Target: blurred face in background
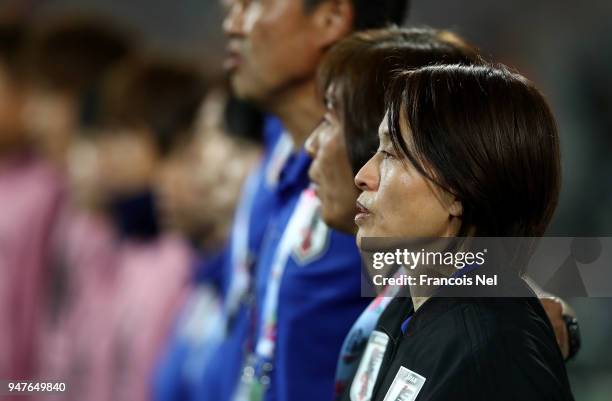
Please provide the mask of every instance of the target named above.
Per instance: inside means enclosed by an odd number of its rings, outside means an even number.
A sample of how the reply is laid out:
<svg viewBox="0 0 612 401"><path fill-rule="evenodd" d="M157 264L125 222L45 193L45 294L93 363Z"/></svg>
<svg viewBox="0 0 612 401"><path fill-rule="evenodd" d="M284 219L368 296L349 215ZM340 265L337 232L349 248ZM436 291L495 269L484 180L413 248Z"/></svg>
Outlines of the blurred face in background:
<svg viewBox="0 0 612 401"><path fill-rule="evenodd" d="M158 160L158 152L152 137L147 131L125 127L111 133L101 134L97 141L98 155L98 167L100 184L102 192L111 196L122 196L134 194L144 191L149 190L153 182Z"/></svg>
<svg viewBox="0 0 612 401"><path fill-rule="evenodd" d="M0 151L12 149L23 141L25 128L23 116L24 100L23 86L12 77L0 60Z"/></svg>
<svg viewBox="0 0 612 401"><path fill-rule="evenodd" d="M156 180L155 187L161 221L164 226L172 230L177 230L183 232L191 237L197 235L202 227L197 222L197 209L195 205L198 201L200 195L197 191L195 176L199 161L199 151L193 143L189 146L182 146L174 152L160 164Z"/></svg>
<svg viewBox="0 0 612 401"><path fill-rule="evenodd" d="M214 242L215 238L210 238L223 229L232 216L239 190L245 171L245 162L233 144L226 138L219 137L215 138L197 138L188 146L181 147L161 163L157 179L156 192L159 210L163 225L170 229L181 232L196 241Z"/></svg>
<svg viewBox="0 0 612 401"><path fill-rule="evenodd" d="M201 111L195 134L191 140L175 149L171 154L162 161L157 173L156 193L160 215L165 227L181 232L198 244L207 247L214 247L225 239L232 219L244 178L257 159L259 152L252 146L238 143L224 132L221 127L222 101L213 95L208 97Z"/></svg>
<svg viewBox="0 0 612 401"><path fill-rule="evenodd" d="M321 212L323 220L331 227L350 234L355 234L357 228L354 223L354 218L356 211L356 200L359 193L354 184L354 176L349 162L344 135L344 129L332 102L328 102L326 113L320 124L312 133L308 139L305 146L307 151L313 159L309 172L309 176L313 184L317 195L321 202Z"/></svg>
<svg viewBox="0 0 612 401"><path fill-rule="evenodd" d="M68 150L72 136L79 130L79 120L77 102L74 96L66 92L58 91L35 85L28 88L27 101L25 112L25 119L28 131L38 149L51 160L61 165L65 163Z"/></svg>
<svg viewBox="0 0 612 401"><path fill-rule="evenodd" d="M67 152L67 174L72 200L78 206L91 210L97 209L101 206L102 196L100 177L99 158L100 153L98 144L95 140L81 136L72 141Z"/></svg>
<svg viewBox="0 0 612 401"><path fill-rule="evenodd" d="M238 97L264 104L280 92L292 85L311 78L321 55L321 39L316 20L318 16L315 12L305 12L302 0L232 0L228 2L228 11L224 23L224 30L229 40L225 67L230 74L232 87Z"/></svg>

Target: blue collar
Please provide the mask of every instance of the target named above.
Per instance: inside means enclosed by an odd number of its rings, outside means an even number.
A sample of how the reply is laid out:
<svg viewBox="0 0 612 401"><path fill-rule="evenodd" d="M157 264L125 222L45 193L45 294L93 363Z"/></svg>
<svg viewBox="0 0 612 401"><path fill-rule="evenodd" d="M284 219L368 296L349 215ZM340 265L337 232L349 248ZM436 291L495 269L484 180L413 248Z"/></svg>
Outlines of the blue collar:
<svg viewBox="0 0 612 401"><path fill-rule="evenodd" d="M297 188L300 190L307 187L309 182L308 170L312 160L311 159L306 152L304 148L302 148L290 156L280 174L278 186L278 190L280 194L292 193Z"/></svg>
<svg viewBox="0 0 612 401"><path fill-rule="evenodd" d="M220 285L220 282L222 277L225 254L222 250L219 252L215 252L207 253L201 252L193 263L191 281L195 284L211 283L216 286Z"/></svg>
<svg viewBox="0 0 612 401"><path fill-rule="evenodd" d="M411 320L413 315L411 314L401 325L401 330L403 334L406 334L407 329L410 321Z"/></svg>

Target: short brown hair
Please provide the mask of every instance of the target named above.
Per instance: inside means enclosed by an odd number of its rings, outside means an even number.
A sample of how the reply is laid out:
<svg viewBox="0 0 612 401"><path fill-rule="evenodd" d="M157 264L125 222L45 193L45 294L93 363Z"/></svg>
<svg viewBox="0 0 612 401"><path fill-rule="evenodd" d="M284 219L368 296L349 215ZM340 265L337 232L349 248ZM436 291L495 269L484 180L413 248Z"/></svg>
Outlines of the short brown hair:
<svg viewBox="0 0 612 401"><path fill-rule="evenodd" d="M115 127L148 128L154 136L160 153L164 154L173 149L179 142L187 140L191 133L207 89L204 79L194 66L174 61L153 57L130 60L119 66L110 74L103 90L103 124L111 128Z"/></svg>
<svg viewBox="0 0 612 401"><path fill-rule="evenodd" d="M318 91L322 97L327 95L328 89L333 86L332 103L336 104L344 129L346 144L352 168L355 175L376 150L378 143L377 131L385 113L385 92L395 71L416 68L437 63L471 63L477 60L478 54L476 50L456 35L448 31L425 28L389 28L385 29L358 32L341 41L330 50L319 68L317 79Z"/></svg>
<svg viewBox="0 0 612 401"><path fill-rule="evenodd" d="M127 57L131 52L132 47L129 35L122 29L111 22L92 17L66 17L59 20L50 22L34 33L32 44L29 53L30 78L38 84L56 90L66 91L78 96L98 85L112 66Z"/></svg>
<svg viewBox="0 0 612 401"><path fill-rule="evenodd" d="M477 236L495 236L534 237L543 235L556 207L560 188L560 171L559 140L554 117L544 97L529 80L501 65L484 64L468 66L460 65L430 66L400 73L388 91L389 135L398 154L402 154L426 177L457 197L463 206L461 235L466 235L474 229ZM407 143L400 130L400 122L403 118L411 131L411 140Z"/></svg>
<svg viewBox="0 0 612 401"><path fill-rule="evenodd" d="M0 63L6 72L14 79L19 79L23 77L25 66L25 54L27 46L28 29L24 22L16 20L0 20Z"/></svg>

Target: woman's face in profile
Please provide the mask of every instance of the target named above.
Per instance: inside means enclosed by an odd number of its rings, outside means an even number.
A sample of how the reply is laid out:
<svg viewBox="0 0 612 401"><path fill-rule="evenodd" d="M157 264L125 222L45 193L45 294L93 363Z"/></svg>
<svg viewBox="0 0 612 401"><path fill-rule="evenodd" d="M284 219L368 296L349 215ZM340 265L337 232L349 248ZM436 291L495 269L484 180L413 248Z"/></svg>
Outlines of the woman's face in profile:
<svg viewBox="0 0 612 401"><path fill-rule="evenodd" d="M309 170L309 176L313 184L315 191L321 203L321 215L326 224L333 228L354 235L356 228L354 221L356 210L355 202L358 195L358 191L354 184L354 178L348 157L342 124L332 105L329 104L325 115L322 121L309 137L305 147L313 161Z"/></svg>
<svg viewBox="0 0 612 401"><path fill-rule="evenodd" d="M356 185L362 192L358 199L358 213L354 219L358 227L357 242L359 246L364 237L399 237L406 238L455 236L458 232L460 227L461 204L454 197L420 174L405 156L397 154L394 148L388 130L386 115L379 128L379 148L376 154L364 165L355 178ZM402 121L400 125L403 139L410 146L412 142L412 135L406 122Z"/></svg>

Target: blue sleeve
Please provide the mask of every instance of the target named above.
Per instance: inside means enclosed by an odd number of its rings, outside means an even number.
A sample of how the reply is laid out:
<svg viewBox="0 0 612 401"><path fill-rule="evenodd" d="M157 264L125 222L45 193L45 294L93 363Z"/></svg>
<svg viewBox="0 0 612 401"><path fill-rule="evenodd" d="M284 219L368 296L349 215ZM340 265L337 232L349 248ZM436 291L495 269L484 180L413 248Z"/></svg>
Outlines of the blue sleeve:
<svg viewBox="0 0 612 401"><path fill-rule="evenodd" d="M189 352L189 348L176 333L176 328L154 370L152 387L153 401L180 401L186 399L187 395L187 390L182 377L183 373L183 367L186 357Z"/></svg>
<svg viewBox="0 0 612 401"><path fill-rule="evenodd" d="M226 252L223 251L208 257L202 257L194 264L194 277L190 291L190 296L175 321L173 330L167 341L159 359L154 369L152 387L153 399L157 401L181 401L189 398L193 391L193 381L188 377L187 373L191 359L204 357L204 351L207 344L214 348L215 340L205 330L201 330L201 337L199 342L185 335L185 329L196 319L204 325L215 325L216 323L213 309L209 309L206 315L199 314L200 309L194 308L194 302L201 299L202 295L221 299L221 294L225 256Z"/></svg>
<svg viewBox="0 0 612 401"><path fill-rule="evenodd" d="M218 346L210 360L196 392L194 400L201 401L230 401L233 395L242 372L242 365L244 358L244 344L248 332L249 322L247 308L243 305L227 335Z"/></svg>
<svg viewBox="0 0 612 401"><path fill-rule="evenodd" d="M229 253L227 246L224 246L221 251L206 257L203 257L195 263L194 280L195 284L209 283L221 291L222 295L225 287L226 274L224 270L226 263L226 259Z"/></svg>

